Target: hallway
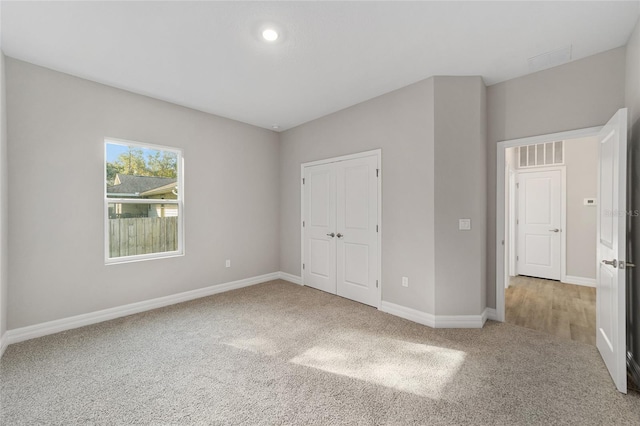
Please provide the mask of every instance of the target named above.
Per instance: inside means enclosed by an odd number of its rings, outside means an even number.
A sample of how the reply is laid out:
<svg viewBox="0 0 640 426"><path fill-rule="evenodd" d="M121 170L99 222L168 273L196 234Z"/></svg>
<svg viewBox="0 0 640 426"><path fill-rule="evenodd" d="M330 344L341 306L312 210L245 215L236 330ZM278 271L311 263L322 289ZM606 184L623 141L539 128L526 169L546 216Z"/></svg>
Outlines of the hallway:
<svg viewBox="0 0 640 426"><path fill-rule="evenodd" d="M596 329L596 316L595 312L596 296L596 288L562 283L561 282L524 276L511 277L510 287L505 290L506 322L528 328L545 332L563 338L589 344L595 345Z"/></svg>

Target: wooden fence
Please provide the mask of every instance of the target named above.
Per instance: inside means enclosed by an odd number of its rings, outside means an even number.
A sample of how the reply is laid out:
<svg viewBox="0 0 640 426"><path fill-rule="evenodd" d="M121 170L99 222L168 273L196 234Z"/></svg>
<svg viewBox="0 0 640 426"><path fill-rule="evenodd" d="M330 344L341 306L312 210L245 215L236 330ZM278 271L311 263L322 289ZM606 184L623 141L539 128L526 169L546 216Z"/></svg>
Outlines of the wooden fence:
<svg viewBox="0 0 640 426"><path fill-rule="evenodd" d="M109 240L110 246L110 258L134 255L163 252L178 250L178 217L152 218L129 218L109 219Z"/></svg>

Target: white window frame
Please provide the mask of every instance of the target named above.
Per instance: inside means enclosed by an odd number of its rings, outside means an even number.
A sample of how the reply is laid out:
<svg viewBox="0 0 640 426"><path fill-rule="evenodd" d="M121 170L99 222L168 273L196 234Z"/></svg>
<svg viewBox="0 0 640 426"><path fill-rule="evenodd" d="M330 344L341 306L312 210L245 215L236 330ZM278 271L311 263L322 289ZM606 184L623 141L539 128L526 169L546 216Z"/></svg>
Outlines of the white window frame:
<svg viewBox="0 0 640 426"><path fill-rule="evenodd" d="M104 242L105 264L108 265L182 256L184 255L184 168L183 152L182 149L178 148L113 138L104 138L104 152L103 165L104 169L103 188L104 210ZM107 144L113 144L138 148L172 152L177 155L177 182L178 192L176 200L158 199L107 198ZM109 256L110 241L109 240L109 204L170 204L177 205L178 213L177 225L178 231L178 249L174 251L170 251L137 255L122 256L113 258Z"/></svg>

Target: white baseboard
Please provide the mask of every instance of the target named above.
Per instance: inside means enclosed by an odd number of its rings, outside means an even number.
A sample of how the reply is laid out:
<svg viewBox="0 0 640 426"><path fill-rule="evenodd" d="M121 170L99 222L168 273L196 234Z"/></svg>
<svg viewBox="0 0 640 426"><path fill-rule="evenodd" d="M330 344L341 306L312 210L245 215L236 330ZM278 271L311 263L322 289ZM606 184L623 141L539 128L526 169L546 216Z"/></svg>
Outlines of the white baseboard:
<svg viewBox="0 0 640 426"><path fill-rule="evenodd" d="M159 308L224 292L249 286L281 278L279 272L272 273L203 288L121 306L38 324L15 329L7 331L3 339L3 344L7 345L68 330L109 320Z"/></svg>
<svg viewBox="0 0 640 426"><path fill-rule="evenodd" d="M395 304L390 302L382 301L379 310L420 324L435 328L435 319L434 315L426 313L410 308Z"/></svg>
<svg viewBox="0 0 640 426"><path fill-rule="evenodd" d="M388 302L382 301L380 307L381 311L421 324L434 328L482 328L488 317L488 312L486 308L482 315L434 315Z"/></svg>
<svg viewBox="0 0 640 426"><path fill-rule="evenodd" d="M478 315L458 315L454 316L446 315L436 315L435 318L436 323L435 328L482 328L486 319L483 314Z"/></svg>
<svg viewBox="0 0 640 426"><path fill-rule="evenodd" d="M562 282L570 284L572 284L590 287L596 287L596 279L575 276L571 276L567 275L568 276L563 277Z"/></svg>
<svg viewBox="0 0 640 426"><path fill-rule="evenodd" d="M494 308L490 308L486 307L483 313L485 320L489 320L498 321L498 319L497 310Z"/></svg>
<svg viewBox="0 0 640 426"><path fill-rule="evenodd" d="M277 273L279 274L279 279L281 279L295 284L302 285L302 277L298 276L284 272L280 271L282 272Z"/></svg>
<svg viewBox="0 0 640 426"><path fill-rule="evenodd" d="M7 333L5 332L4 334L0 335L0 358L1 358L5 351L8 345Z"/></svg>

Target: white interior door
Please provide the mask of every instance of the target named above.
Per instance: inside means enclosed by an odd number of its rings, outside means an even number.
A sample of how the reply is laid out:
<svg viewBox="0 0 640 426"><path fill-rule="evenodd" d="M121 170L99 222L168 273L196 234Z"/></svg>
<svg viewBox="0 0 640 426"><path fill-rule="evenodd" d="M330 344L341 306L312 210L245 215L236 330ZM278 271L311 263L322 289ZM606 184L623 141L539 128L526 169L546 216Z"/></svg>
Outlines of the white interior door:
<svg viewBox="0 0 640 426"><path fill-rule="evenodd" d="M377 157L371 156L363 158L344 161L336 163L337 206L337 295L375 307L378 303L377 262L378 255L377 222L378 187L376 170L378 169Z"/></svg>
<svg viewBox="0 0 640 426"><path fill-rule="evenodd" d="M599 136L599 174L598 197L599 201L597 233L597 257L598 261L596 297L596 325L597 331L596 344L618 390L627 393L626 369L625 296L626 222L626 183L627 109L620 109L604 127Z"/></svg>
<svg viewBox="0 0 640 426"><path fill-rule="evenodd" d="M561 280L561 232L562 206L561 201L562 175L560 169L550 171L522 172L518 174L519 187L518 192L518 236L517 269L518 274L556 280Z"/></svg>
<svg viewBox="0 0 640 426"><path fill-rule="evenodd" d="M303 283L308 286L376 307L380 299L379 276L379 241L378 237L379 187L378 177L379 155L365 155L361 157L336 158L322 163L303 166Z"/></svg>
<svg viewBox="0 0 640 426"><path fill-rule="evenodd" d="M303 242L305 255L303 272L305 285L334 294L336 293L336 244L335 240L336 218L336 176L335 165L331 164L304 167L304 176L305 182L304 187L304 237Z"/></svg>

